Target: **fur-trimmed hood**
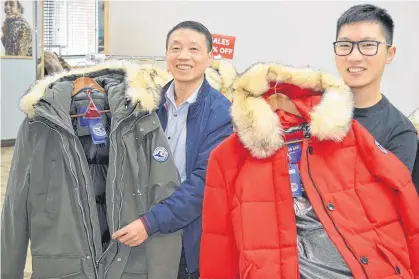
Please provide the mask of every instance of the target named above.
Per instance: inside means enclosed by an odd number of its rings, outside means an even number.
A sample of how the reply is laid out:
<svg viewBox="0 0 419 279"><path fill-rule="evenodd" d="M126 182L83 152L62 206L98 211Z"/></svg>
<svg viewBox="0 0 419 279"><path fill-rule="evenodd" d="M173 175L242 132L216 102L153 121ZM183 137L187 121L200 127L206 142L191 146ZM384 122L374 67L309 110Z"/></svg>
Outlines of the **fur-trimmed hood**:
<svg viewBox="0 0 419 279"><path fill-rule="evenodd" d="M125 99L134 104L140 103L139 111L149 112L157 109L160 99L160 84L156 84L156 81L161 82L157 73L146 68L134 62L119 60L110 60L105 63L85 68L72 69L71 71L64 71L57 74L46 77L45 79L36 81L24 96L20 99L20 109L31 118L35 116L35 107L41 100L46 98L46 93L48 88L58 81L72 81L84 75L98 77L108 75L107 71L117 71L123 73L125 77L123 81L126 85L124 94ZM66 92L63 94L69 94L68 98L71 98L71 92ZM106 94L112 94L112 90Z"/></svg>
<svg viewBox="0 0 419 279"><path fill-rule="evenodd" d="M309 111L302 107L297 107L301 114L309 124L311 135L319 140L328 140L339 141L343 139L350 129L353 113L353 95L348 86L340 79L329 74L320 72L310 68L296 68L270 63L260 63L252 66L238 77L234 82L232 87L234 96L232 107L232 120L236 131L242 143L251 153L255 158L266 158L272 155L284 145L283 132L278 115L272 110L267 102L263 97L264 93L268 91L271 82L275 82L295 85L303 89L308 89L321 95L321 101Z"/></svg>
<svg viewBox="0 0 419 279"><path fill-rule="evenodd" d="M408 117L409 119L413 124L418 134L418 138L419 136L419 108L417 109Z"/></svg>
<svg viewBox="0 0 419 279"><path fill-rule="evenodd" d="M206 73L206 77L208 81L212 87L218 90L231 102L233 97L231 90L231 86L233 82L237 76L237 72L234 66L230 61L226 60L213 60L211 67L207 68Z"/></svg>

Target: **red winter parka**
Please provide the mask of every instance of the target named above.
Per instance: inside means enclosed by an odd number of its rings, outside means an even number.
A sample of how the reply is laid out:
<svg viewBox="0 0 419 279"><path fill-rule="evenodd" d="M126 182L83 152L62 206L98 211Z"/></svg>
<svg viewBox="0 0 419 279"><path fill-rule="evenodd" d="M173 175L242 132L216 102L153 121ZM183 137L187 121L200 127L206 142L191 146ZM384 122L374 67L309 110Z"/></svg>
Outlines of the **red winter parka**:
<svg viewBox="0 0 419 279"><path fill-rule="evenodd" d="M283 123L292 119L283 112L273 113L266 100L277 80L282 92L292 99L306 122L310 124L310 139L303 143L300 165L300 171L302 183L317 216L355 278L387 279L394 278L419 278L419 201L408 170L394 155L383 148L359 123L352 119L353 95L342 81L326 74L309 69L296 69L274 64L256 64L246 71L234 83L232 114L235 132L212 152L209 161L203 207L203 230L200 259L200 273L202 279L295 279L300 277L296 239L296 223L288 169L287 149L284 142Z"/></svg>

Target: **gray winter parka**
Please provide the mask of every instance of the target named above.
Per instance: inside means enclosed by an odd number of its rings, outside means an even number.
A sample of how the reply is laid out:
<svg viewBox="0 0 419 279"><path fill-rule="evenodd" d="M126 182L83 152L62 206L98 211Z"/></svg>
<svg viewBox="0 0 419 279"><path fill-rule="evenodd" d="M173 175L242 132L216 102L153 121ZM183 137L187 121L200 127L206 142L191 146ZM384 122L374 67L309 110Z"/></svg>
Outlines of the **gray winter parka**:
<svg viewBox="0 0 419 279"><path fill-rule="evenodd" d="M33 279L177 279L181 248L181 231L167 235L154 234L141 245L131 248L109 238L113 233L148 212L151 207L169 196L179 186L179 176L168 144L155 111L159 103L160 93L149 70L141 69L139 65L124 61L115 61L85 69L48 77L36 83L21 99L20 107L27 115L18 131L2 214L1 227L1 279L22 279L28 243L31 240ZM110 109L111 113L102 114L102 118L108 141L95 146L80 123L80 118L70 118L79 108L88 106L87 87L72 97L74 80L83 75L94 78L105 90L105 94L90 88L95 105L103 109Z"/></svg>

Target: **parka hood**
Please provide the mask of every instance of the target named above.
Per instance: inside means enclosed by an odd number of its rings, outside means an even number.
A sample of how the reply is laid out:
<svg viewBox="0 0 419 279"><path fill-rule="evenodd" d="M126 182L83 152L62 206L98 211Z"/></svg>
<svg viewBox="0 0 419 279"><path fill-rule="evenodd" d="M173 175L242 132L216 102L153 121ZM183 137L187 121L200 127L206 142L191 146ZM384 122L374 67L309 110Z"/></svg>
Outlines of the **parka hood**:
<svg viewBox="0 0 419 279"><path fill-rule="evenodd" d="M125 85L124 98L134 104L140 103L139 110L143 112L149 112L156 109L160 100L160 89L164 80L155 69L149 69L134 62L119 60L110 60L105 63L85 68L80 68L62 72L45 78L45 79L36 81L33 85L20 100L19 108L31 118L35 117L35 107L41 100L45 100L47 89L51 87L55 82L67 81L71 82L82 76L96 77L104 77L116 72L120 73L125 77L122 81ZM108 98L112 98L113 90L107 90ZM66 98L71 98L71 92L66 92L63 94L70 94Z"/></svg>
<svg viewBox="0 0 419 279"><path fill-rule="evenodd" d="M272 155L284 145L283 130L277 113L273 111L264 97L266 92L273 87L288 84L293 85L301 89L298 96L288 96L292 100L309 98L315 95L321 95L320 102L309 107L295 103L299 111L309 126L311 135L319 140L328 140L339 141L343 139L350 129L353 113L353 95L348 86L340 79L330 74L321 72L310 68L297 68L271 63L259 63L250 67L235 80L232 86L232 92L234 96L232 107L232 120L236 131L242 143L255 158L266 158Z"/></svg>
<svg viewBox="0 0 419 279"><path fill-rule="evenodd" d="M408 117L409 119L413 124L418 134L418 138L419 136L419 108L417 109Z"/></svg>

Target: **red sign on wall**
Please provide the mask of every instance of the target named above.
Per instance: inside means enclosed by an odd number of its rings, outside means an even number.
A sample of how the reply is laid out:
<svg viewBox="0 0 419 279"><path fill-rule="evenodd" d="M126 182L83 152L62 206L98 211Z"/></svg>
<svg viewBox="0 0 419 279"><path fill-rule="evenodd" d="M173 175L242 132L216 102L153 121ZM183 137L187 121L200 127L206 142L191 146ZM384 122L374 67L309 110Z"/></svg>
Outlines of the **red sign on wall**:
<svg viewBox="0 0 419 279"><path fill-rule="evenodd" d="M234 49L236 37L235 36L231 36L216 34L212 34L213 44L213 54L214 58L219 58L221 57L225 59L233 59L234 53Z"/></svg>

